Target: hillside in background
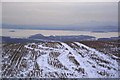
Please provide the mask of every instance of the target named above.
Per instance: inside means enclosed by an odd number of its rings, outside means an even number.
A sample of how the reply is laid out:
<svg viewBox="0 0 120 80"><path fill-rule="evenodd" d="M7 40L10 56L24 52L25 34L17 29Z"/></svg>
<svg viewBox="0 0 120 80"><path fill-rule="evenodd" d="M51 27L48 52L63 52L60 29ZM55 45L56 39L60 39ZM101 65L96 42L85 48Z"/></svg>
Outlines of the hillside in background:
<svg viewBox="0 0 120 80"><path fill-rule="evenodd" d="M62 41L63 42L72 41L70 42L75 41L97 41L95 40L102 41L115 41L113 40L117 41L115 40L120 40L120 37L116 37L106 38L98 38L97 40L97 38L93 36L83 35L78 35L74 36L76 35L72 36L45 36L41 34L36 34L34 35L33 35L27 38L14 38L2 36L0 36L0 42L15 43L24 43L31 42L35 42L44 41L42 42L49 41L47 42L52 41Z"/></svg>

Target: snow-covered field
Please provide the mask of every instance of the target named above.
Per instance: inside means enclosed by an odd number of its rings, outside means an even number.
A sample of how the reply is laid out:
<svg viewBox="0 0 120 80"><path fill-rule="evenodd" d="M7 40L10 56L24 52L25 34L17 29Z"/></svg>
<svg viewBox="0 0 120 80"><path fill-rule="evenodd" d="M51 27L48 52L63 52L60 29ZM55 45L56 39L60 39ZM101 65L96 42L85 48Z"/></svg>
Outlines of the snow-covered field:
<svg viewBox="0 0 120 80"><path fill-rule="evenodd" d="M95 49L89 47L79 42L72 42L68 43L60 42L40 42L38 43L17 44L10 44L6 46L3 46L3 61L2 72L3 72L2 76L5 77L30 77L49 78L118 78L118 62L110 56L101 52L100 52ZM120 58L116 56L116 58L117 58L119 59Z"/></svg>

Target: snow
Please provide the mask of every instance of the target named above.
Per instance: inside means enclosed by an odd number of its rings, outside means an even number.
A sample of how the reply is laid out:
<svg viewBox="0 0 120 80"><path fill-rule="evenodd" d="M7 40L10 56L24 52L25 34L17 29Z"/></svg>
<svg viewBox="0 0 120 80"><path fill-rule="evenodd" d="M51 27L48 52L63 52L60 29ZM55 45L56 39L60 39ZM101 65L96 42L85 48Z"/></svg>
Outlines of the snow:
<svg viewBox="0 0 120 80"><path fill-rule="evenodd" d="M96 73L93 69L92 71L93 67L92 69L91 66L87 63L86 62L87 59L81 59L83 58L79 55L78 54L78 53L69 46L67 44L63 43L60 43L63 45L72 53L75 58L80 64L80 65L82 68L86 68L85 69L87 73L86 73L89 79L90 78L94 78L99 76L96 76Z"/></svg>
<svg viewBox="0 0 120 80"><path fill-rule="evenodd" d="M93 53L94 52L95 53L104 60L106 60L110 62L112 64L107 65L110 66L117 69L118 68L118 64L116 60L114 60L110 57L109 56L102 53L92 48L90 48L87 46L77 42L74 42L81 47L82 46L92 51L90 52ZM97 66L98 68L96 69L100 69L102 72L104 70L110 73L112 74L110 75L115 75L113 76L118 77L118 74L115 74L118 72L112 69L110 72L108 69L100 67L101 66ZM97 65L97 64L96 63L96 65Z"/></svg>
<svg viewBox="0 0 120 80"><path fill-rule="evenodd" d="M42 74L39 76L38 77L45 78L53 78L53 76L56 78L60 77L73 78L117 78L118 76L118 64L116 60L112 59L109 55L105 55L105 54L87 46L78 42L65 43L63 42L54 42L56 43L51 45L51 46L53 45L57 47L49 47L44 44L46 44L49 42L43 42L41 43L30 43L24 46L28 51L27 55L21 58L26 60L27 64L28 67L23 69L23 70L19 72L25 76L23 77L27 77L27 74L35 70L33 70L35 67L35 63L37 63L39 67L40 70L42 70ZM37 76L37 74L35 72L35 76L30 76L33 77L37 77ZM22 59L20 62L21 65L22 61ZM60 67L55 67L57 66L62 66ZM33 45L34 45L34 47L30 46ZM107 62L109 63L105 63L105 61ZM75 63L78 62L79 64ZM75 46L76 44L77 46L77 47ZM51 54L52 56L49 55ZM54 43L53 41L52 43ZM5 68L4 70L6 70ZM82 55L84 56L81 56ZM102 60L104 61L101 61ZM52 63L54 64L51 64ZM112 69L109 69L110 68Z"/></svg>
<svg viewBox="0 0 120 80"><path fill-rule="evenodd" d="M101 71L105 71L110 73L113 77L113 74L116 78L118 75L116 73L116 71L112 69L113 70L109 70L100 66L98 66L98 65L94 60L90 59L90 57L88 56L84 57L84 58L80 56L78 52L65 43L61 42L59 43L63 45L61 46L63 46L69 50L67 51L68 50L63 50L63 51L62 53L59 49L60 54L61 53L59 57L58 56L59 61L73 73L76 72L71 68L75 67L73 68L79 68L77 67L71 62L70 61L68 58L69 54L70 55L74 56L77 61L78 61L80 65L79 67L84 68L85 70L85 71L84 75L89 78L95 78L102 77L104 76L98 75L97 75L98 73L97 72ZM81 47L83 46L84 47L90 51L91 52L88 52L90 56L90 54L94 54L94 53L98 56L100 57L98 58L101 58L110 62L112 63L109 65L107 65L115 68L119 67L117 66L117 62L114 60L110 60L112 59L108 56L94 49L80 43L76 42L73 42L76 44L80 46ZM90 61L92 64L93 65L98 67L94 68L86 61ZM77 77L82 77L84 76L80 76L79 73L76 73ZM82 53L84 54L87 52L84 50L82 50ZM108 76L106 76L103 77L107 77ZM73 53L71 54L68 53ZM116 75L114 75L115 73ZM113 64L115 65L112 65Z"/></svg>

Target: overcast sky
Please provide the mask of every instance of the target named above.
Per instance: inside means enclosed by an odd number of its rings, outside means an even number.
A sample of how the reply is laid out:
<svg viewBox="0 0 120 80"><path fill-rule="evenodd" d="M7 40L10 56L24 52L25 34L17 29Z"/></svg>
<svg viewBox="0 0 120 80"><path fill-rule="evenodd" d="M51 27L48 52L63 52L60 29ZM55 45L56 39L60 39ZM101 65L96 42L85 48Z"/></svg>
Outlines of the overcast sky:
<svg viewBox="0 0 120 80"><path fill-rule="evenodd" d="M119 0L0 0L3 2L119 2Z"/></svg>
<svg viewBox="0 0 120 80"><path fill-rule="evenodd" d="M62 2L62 3L49 3L36 2L30 3L26 2L22 3L13 2L15 3L8 2L6 3L2 3L2 23L5 24L22 25L46 25L50 26L55 25L53 26L62 25L80 25L84 23L86 24L89 23L102 23L106 25L106 24L108 25L117 24L118 20L118 5L117 1L116 3L111 2L111 3L106 2L102 3L94 3L96 2L90 3L79 3L81 2L73 3L74 2L69 3L65 2L67 3Z"/></svg>

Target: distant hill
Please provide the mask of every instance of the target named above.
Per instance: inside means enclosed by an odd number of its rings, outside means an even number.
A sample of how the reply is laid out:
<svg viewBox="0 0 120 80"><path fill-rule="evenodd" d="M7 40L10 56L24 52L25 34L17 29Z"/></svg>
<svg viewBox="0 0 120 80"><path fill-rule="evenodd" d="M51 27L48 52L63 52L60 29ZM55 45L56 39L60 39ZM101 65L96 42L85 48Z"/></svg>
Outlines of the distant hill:
<svg viewBox="0 0 120 80"><path fill-rule="evenodd" d="M30 35L29 39L46 39L46 38L44 35L40 34L36 34L31 36Z"/></svg>
<svg viewBox="0 0 120 80"><path fill-rule="evenodd" d="M35 34L37 35L33 35L29 37L29 39L38 40L44 40L42 39L47 40L61 41L75 41L88 40L95 40L96 38L92 36L83 35L73 36L44 36L41 34Z"/></svg>
<svg viewBox="0 0 120 80"><path fill-rule="evenodd" d="M97 40L102 41L107 41L116 40L120 40L120 37L113 37L109 38L100 38Z"/></svg>
<svg viewBox="0 0 120 80"><path fill-rule="evenodd" d="M44 41L42 42L51 41L76 41L89 40L95 40L96 38L92 36L83 35L75 36L45 36L41 34L35 34L37 35L33 35L28 38L18 38L4 37L5 36L0 37L2 39L0 41L2 42L15 43L22 43L31 42L35 42Z"/></svg>
<svg viewBox="0 0 120 80"><path fill-rule="evenodd" d="M21 43L32 42L36 42L38 41L27 39L21 38L17 38L5 37L0 37L0 42L4 42L3 43L5 42L10 43ZM2 40L3 41L1 41L1 40Z"/></svg>
<svg viewBox="0 0 120 80"><path fill-rule="evenodd" d="M2 28L5 29L31 29L34 30L32 29L37 30L70 30L74 31L72 30L77 31L86 31L101 32L118 32L118 26L116 24L108 23L104 22L106 23L100 22L90 22L86 23L79 23L79 25L61 25L55 26L51 25L53 26L48 25L50 26L46 25L18 25L6 24L2 24Z"/></svg>
<svg viewBox="0 0 120 80"><path fill-rule="evenodd" d="M120 40L120 37L116 37L106 38L102 38L96 39L96 37L84 35L72 36L45 36L41 34L35 34L37 35L33 35L27 38L14 38L1 36L0 38L0 42L16 43L20 43L33 42L37 42L42 41L42 42L57 41L61 41L65 42L70 41L89 41L87 40L91 41L92 40L105 41Z"/></svg>

